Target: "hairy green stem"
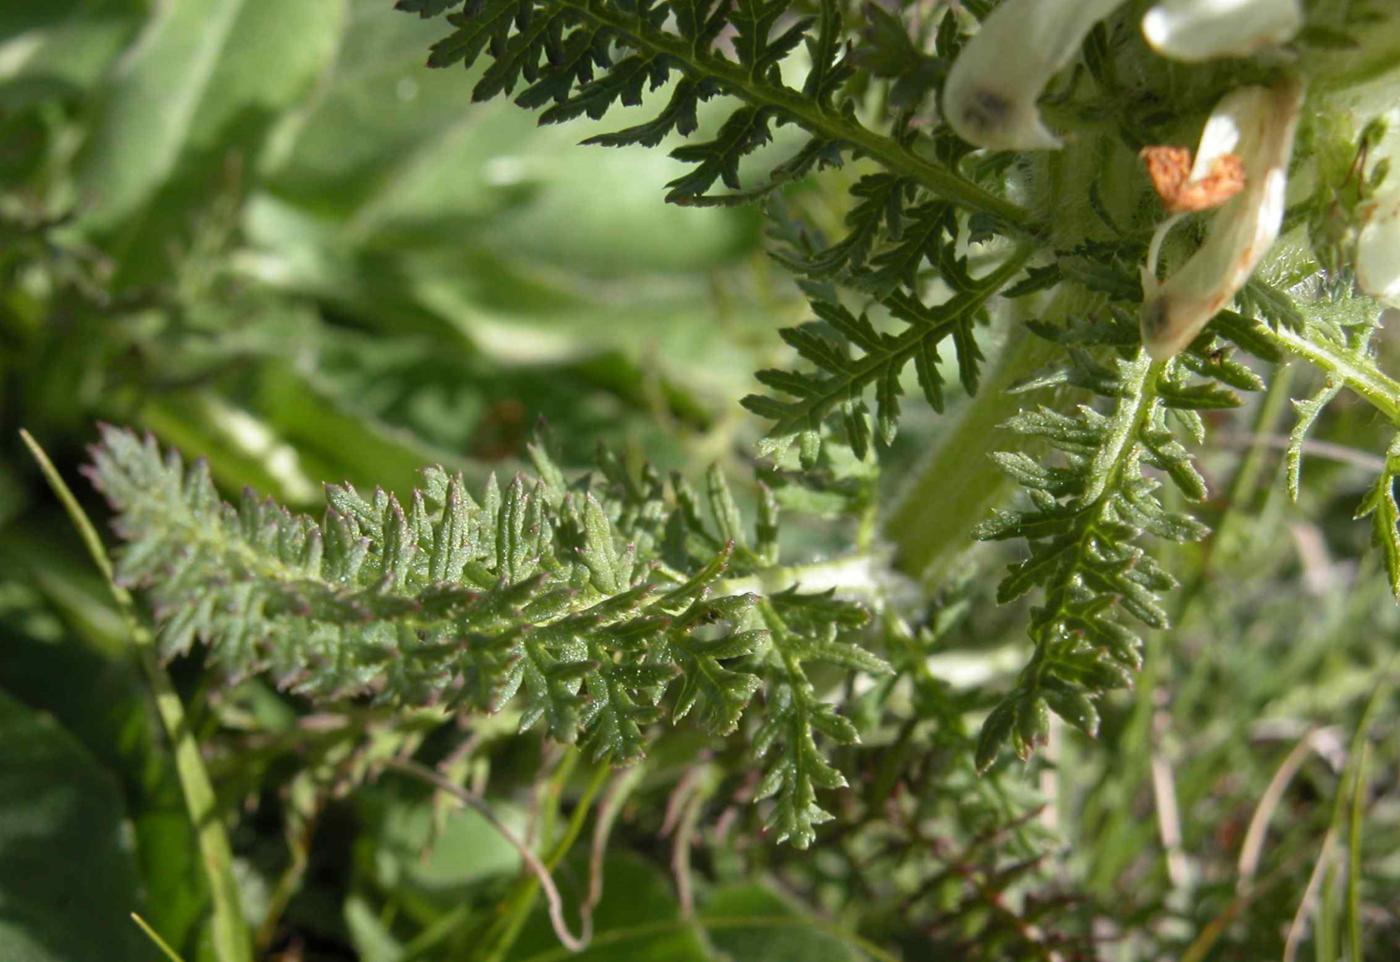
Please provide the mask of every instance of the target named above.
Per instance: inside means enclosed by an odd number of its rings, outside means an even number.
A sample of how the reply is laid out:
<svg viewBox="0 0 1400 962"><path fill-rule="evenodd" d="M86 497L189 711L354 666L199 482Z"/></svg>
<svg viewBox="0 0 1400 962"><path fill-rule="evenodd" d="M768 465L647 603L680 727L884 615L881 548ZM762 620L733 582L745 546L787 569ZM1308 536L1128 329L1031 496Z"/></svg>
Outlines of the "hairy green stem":
<svg viewBox="0 0 1400 962"><path fill-rule="evenodd" d="M1314 340L1281 326L1276 328L1260 325L1260 331L1265 337L1290 354L1304 359L1341 381L1347 387L1370 404L1395 425L1400 426L1400 383L1386 375L1372 364L1358 362L1357 357L1349 356L1324 341Z"/></svg>
<svg viewBox="0 0 1400 962"><path fill-rule="evenodd" d="M1157 378L1166 362L1153 362L1145 351L1140 350L1129 369L1125 371L1122 381L1123 398L1113 417L1106 442L1095 456L1091 474L1094 481L1083 495L1083 500L1097 511L1101 506L1105 492L1116 490L1132 450L1151 411L1156 395Z"/></svg>
<svg viewBox="0 0 1400 962"><path fill-rule="evenodd" d="M935 194L965 208L988 213L1022 233L1028 233L1032 226L1029 211L988 191L907 148L896 140L868 129L855 118L823 104L787 86L753 77L746 68L707 50L700 49L678 35L655 29L638 18L625 15L605 4L583 0L543 0L547 4L567 8L622 37L628 45L642 51L665 55L681 63L688 74L721 82L728 92L756 107L774 109L822 139L847 143L862 154L871 157L891 172L912 179Z"/></svg>
<svg viewBox="0 0 1400 962"><path fill-rule="evenodd" d="M883 524L883 536L895 547L894 568L909 576L937 580L951 561L968 546L971 531L1006 494L1013 484L989 456L1013 443L1013 436L1001 425L1025 404L1025 398L1009 390L1057 356L1057 347L1013 321L997 367L959 415L955 424L941 433L931 453L904 488ZM1046 311L1047 316L1065 316L1082 303L1082 294L1061 290Z"/></svg>
<svg viewBox="0 0 1400 962"><path fill-rule="evenodd" d="M173 684L157 658L154 636L139 619L133 597L115 581L113 569L97 531L44 451L27 431L21 431L21 436L74 525L124 617L131 642L152 692L157 710L169 738L188 815L196 835L211 900L211 944L217 962L252 962L250 930L244 918L232 869L232 854L217 802L200 750Z"/></svg>

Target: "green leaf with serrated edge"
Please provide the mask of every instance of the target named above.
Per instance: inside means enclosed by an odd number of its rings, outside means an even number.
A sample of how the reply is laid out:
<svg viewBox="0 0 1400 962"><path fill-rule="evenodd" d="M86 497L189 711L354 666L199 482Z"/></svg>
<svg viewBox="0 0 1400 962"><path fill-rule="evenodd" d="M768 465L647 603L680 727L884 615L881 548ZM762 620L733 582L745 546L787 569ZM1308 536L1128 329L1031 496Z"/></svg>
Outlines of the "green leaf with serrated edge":
<svg viewBox="0 0 1400 962"><path fill-rule="evenodd" d="M1043 698L1033 693L1026 693L1015 701L1015 725L1012 731L1012 742L1018 756L1024 761L1040 746L1048 742L1049 732L1049 713L1047 704Z"/></svg>
<svg viewBox="0 0 1400 962"><path fill-rule="evenodd" d="M628 583L614 542L612 528L600 503L589 493L584 497L581 511L585 540L580 556L591 572L594 587L602 593L611 593L619 591Z"/></svg>
<svg viewBox="0 0 1400 962"><path fill-rule="evenodd" d="M818 700L801 666L809 658L876 672L885 666L854 642L834 638L838 625L857 630L869 620L862 607L824 595L713 595L724 576L765 584L764 566L777 558L778 518L772 503L760 509L759 541L767 561L715 537L691 490L678 479L667 485L650 467L631 474L613 457L601 460L602 477L569 484L547 467L541 480L518 476L503 490L493 477L475 501L459 476L434 469L424 473L425 487L403 501L382 491L367 497L344 485L327 489L328 509L319 523L249 495L236 507L220 502L205 470L119 429L107 429L94 454L92 477L117 512L116 528L126 543L117 560L121 579L148 592L169 650L207 644L212 665L234 679L266 671L279 684L313 700L369 693L398 705L442 704L452 710L496 710L515 698L522 728L540 727L560 741L579 741L595 757L624 761L642 755L660 719L694 717L712 733L732 733L761 690L767 706L790 706L759 725L754 749L775 786L775 827L802 844L824 817L815 793L845 781L823 756L817 741L852 741L852 724ZM741 534L741 520L722 476L714 470L706 481L715 526ZM753 613L758 605L771 605L772 626ZM655 559L666 538L667 561Z"/></svg>
<svg viewBox="0 0 1400 962"><path fill-rule="evenodd" d="M1191 410L1222 410L1240 406L1241 400L1233 391L1214 382L1200 382L1195 384L1164 383L1159 386L1159 395L1166 406Z"/></svg>
<svg viewBox="0 0 1400 962"><path fill-rule="evenodd" d="M640 754L662 706L675 718L694 714L710 731L730 732L766 682L796 692L795 711L766 758L792 772L785 811L797 838L817 818L814 800L798 804L798 796L840 779L816 748L815 737L847 737L846 722L826 715L799 670L802 658L822 658L875 671L882 662L828 636L834 621L858 627L868 616L857 606L818 595L783 594L785 656L773 662L771 632L746 622L757 600L753 595L707 598L721 576L751 577L760 561L714 546L691 493L645 469L638 481L613 468L604 487L569 487L557 501L562 475L535 481L518 476L504 491L491 479L477 504L456 477L434 469L407 505L383 492L366 497L345 486L328 489L329 508L320 524L249 496L237 509L219 502L203 470L113 427L94 453L94 480L118 511L118 531L126 541L118 566L126 582L149 592L168 641L180 650L198 641L211 647L211 662L233 677L264 672L308 697L342 697L371 689L388 702L416 704L439 699L480 710L519 696L523 726L541 725L557 739L582 739L592 752L622 760ZM666 518L680 517L688 532L670 567L637 567L636 546L659 534ZM711 473L708 488L717 523L739 528L738 513L719 474ZM766 553L776 557L777 516L771 505L762 513ZM690 506L677 516L669 500Z"/></svg>
<svg viewBox="0 0 1400 962"><path fill-rule="evenodd" d="M1356 512L1357 519L1368 517L1372 518L1372 541L1381 551L1393 596L1400 602L1400 508L1397 504L1394 488L1395 478L1400 472L1400 435L1396 436L1388 451L1386 464L1380 476L1364 497Z"/></svg>
<svg viewBox="0 0 1400 962"><path fill-rule="evenodd" d="M1097 737L1100 720L1099 713L1091 700L1081 692L1073 689L1063 689L1053 686L1047 686L1043 693L1046 701L1051 710L1067 722L1090 737Z"/></svg>
<svg viewBox="0 0 1400 962"><path fill-rule="evenodd" d="M1016 720L1016 702L1009 697L1000 701L983 723L975 751L975 767L979 773L984 773L991 768L1010 735Z"/></svg>
<svg viewBox="0 0 1400 962"><path fill-rule="evenodd" d="M712 465L706 476L706 491L711 513L722 541L729 542L740 547L747 546L747 538L743 527L741 515L725 478L717 465Z"/></svg>
<svg viewBox="0 0 1400 962"><path fill-rule="evenodd" d="M1169 572L1134 542L1144 533L1175 542L1198 540L1208 532L1195 518L1164 507L1158 480L1143 473L1145 467L1160 469L1193 500L1205 497L1205 485L1173 429L1173 405L1201 406L1217 389L1218 381L1184 383L1178 365L1158 365L1142 354L1111 367L1074 355L1072 372L1058 383L1074 384L1112 400L1108 416L1082 405L1074 415L1043 409L1016 414L1010 426L1021 434L1040 439L1057 451L1057 461L1033 459L1020 452L998 456L998 462L1026 492L1030 507L1000 511L977 529L981 538L1026 538L1029 556L1010 567L998 590L998 599L1006 602L1039 586L1045 602L1032 610L1030 635L1036 646L1034 671L1027 670L1019 689L998 706L984 731L980 764L993 762L998 747L1009 737L1022 757L1034 748L1046 708L1089 733L1097 729L1093 698L1105 691L1129 685L1141 662L1140 639L1117 622L1124 614L1156 629L1168 625L1162 594L1177 587ZM1200 419L1177 419L1176 431L1193 432ZM1178 364L1210 375L1211 363Z"/></svg>
<svg viewBox="0 0 1400 962"><path fill-rule="evenodd" d="M863 391L875 389L878 437L886 445L894 439L900 411L901 373L912 360L924 397L937 409L943 408L943 376L938 367L938 344L950 338L954 343L962 385L970 394L976 390L983 356L973 334L973 325L987 302L1020 270L1028 251L1018 251L986 276L975 278L967 274L963 260L950 254L952 241L942 234L944 214L923 213L923 234L902 236L901 245L886 252L880 266L867 269L851 283L877 291L882 305L907 329L897 335L877 334L864 315L857 317L840 305L813 299L813 312L826 323L822 326L806 325L782 330L781 335L816 372L764 373L760 378L766 385L798 399L791 402L752 396L743 401L747 408L774 422L769 434L777 438L811 430L834 413L839 414L848 444L863 458L870 444L871 429ZM956 280L954 295L940 304L929 305L905 285L909 268L926 258L945 272L945 280ZM898 265L892 258L901 251L907 258Z"/></svg>
<svg viewBox="0 0 1400 962"><path fill-rule="evenodd" d="M854 644L831 640L813 639L800 643L799 651L804 660L820 661L874 674L889 674L892 670L888 663L877 656Z"/></svg>
<svg viewBox="0 0 1400 962"><path fill-rule="evenodd" d="M1342 383L1329 378L1323 388L1309 400L1292 400L1299 419L1290 432L1286 457L1287 471L1287 486L1291 499L1297 502L1299 494L1304 442L1308 433L1322 411L1342 391Z"/></svg>

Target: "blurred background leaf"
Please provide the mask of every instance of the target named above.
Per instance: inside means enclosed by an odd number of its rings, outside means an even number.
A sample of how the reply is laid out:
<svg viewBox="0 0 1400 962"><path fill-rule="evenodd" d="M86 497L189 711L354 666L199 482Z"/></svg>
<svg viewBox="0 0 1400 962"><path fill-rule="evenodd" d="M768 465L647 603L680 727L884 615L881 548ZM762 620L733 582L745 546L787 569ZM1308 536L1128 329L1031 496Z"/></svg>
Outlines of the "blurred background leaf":
<svg viewBox="0 0 1400 962"><path fill-rule="evenodd" d="M31 710L0 691L0 849L0 954L9 959L43 962L88 958L134 960L147 957L142 937L129 917L139 878L124 820L122 800L116 782L54 719Z"/></svg>

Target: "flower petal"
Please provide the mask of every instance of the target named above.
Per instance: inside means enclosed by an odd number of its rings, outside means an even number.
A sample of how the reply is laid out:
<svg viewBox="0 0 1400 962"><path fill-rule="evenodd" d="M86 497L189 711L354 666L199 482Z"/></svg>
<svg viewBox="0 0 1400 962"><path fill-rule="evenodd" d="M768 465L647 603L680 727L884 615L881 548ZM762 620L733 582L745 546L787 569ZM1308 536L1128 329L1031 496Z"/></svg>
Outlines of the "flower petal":
<svg viewBox="0 0 1400 962"><path fill-rule="evenodd" d="M1392 307L1400 307L1400 186L1384 192L1366 216L1366 222L1358 236L1356 263L1356 279L1361 289Z"/></svg>
<svg viewBox="0 0 1400 962"><path fill-rule="evenodd" d="M1044 126L1035 103L1053 75L1073 58L1093 24L1117 8L1124 0L1006 0L985 19L979 30L962 49L952 67L943 90L943 112L949 124L960 137L977 146L1000 150L1056 149L1062 142Z"/></svg>
<svg viewBox="0 0 1400 962"><path fill-rule="evenodd" d="M1171 215L1217 208L1244 188L1244 165L1236 154L1227 152L1215 157L1207 168L1194 175L1189 149L1173 146L1148 146L1140 152L1154 187L1166 211Z"/></svg>
<svg viewBox="0 0 1400 962"><path fill-rule="evenodd" d="M1301 0L1164 0L1147 11L1142 22L1143 33L1149 44L1160 53L1173 59L1192 62L1224 57L1248 56L1263 48L1287 42L1304 24Z"/></svg>
<svg viewBox="0 0 1400 962"><path fill-rule="evenodd" d="M1206 126L1197 158L1235 153L1244 165L1245 188L1215 214L1204 243L1176 273L1160 284L1151 270L1143 272L1145 297L1141 321L1143 342L1155 360L1171 358L1193 340L1209 320L1235 296L1276 239L1283 219L1287 169L1302 98L1301 84L1290 79L1274 87L1250 86L1233 91L1219 102Z"/></svg>

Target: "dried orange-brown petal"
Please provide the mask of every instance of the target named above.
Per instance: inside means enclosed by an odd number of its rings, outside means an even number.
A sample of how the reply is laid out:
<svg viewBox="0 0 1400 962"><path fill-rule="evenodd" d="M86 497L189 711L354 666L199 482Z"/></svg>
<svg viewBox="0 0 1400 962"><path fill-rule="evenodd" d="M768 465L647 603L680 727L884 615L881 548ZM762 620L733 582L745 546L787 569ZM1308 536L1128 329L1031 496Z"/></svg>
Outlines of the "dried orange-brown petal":
<svg viewBox="0 0 1400 962"><path fill-rule="evenodd" d="M1164 205L1169 205L1170 199L1176 197L1189 175L1192 163L1192 154L1188 148L1168 145L1144 147L1140 153L1154 188Z"/></svg>
<svg viewBox="0 0 1400 962"><path fill-rule="evenodd" d="M1241 191L1245 183L1244 166L1239 156L1230 152L1214 159L1205 175L1195 180L1189 179L1192 163L1192 154L1188 148L1172 146L1150 146L1140 151L1149 176L1165 210L1172 214L1200 211L1217 207Z"/></svg>

